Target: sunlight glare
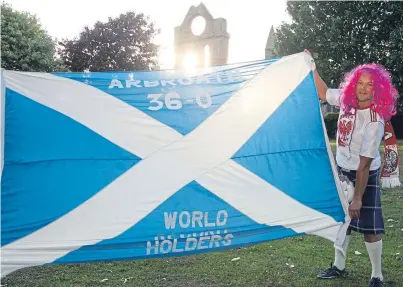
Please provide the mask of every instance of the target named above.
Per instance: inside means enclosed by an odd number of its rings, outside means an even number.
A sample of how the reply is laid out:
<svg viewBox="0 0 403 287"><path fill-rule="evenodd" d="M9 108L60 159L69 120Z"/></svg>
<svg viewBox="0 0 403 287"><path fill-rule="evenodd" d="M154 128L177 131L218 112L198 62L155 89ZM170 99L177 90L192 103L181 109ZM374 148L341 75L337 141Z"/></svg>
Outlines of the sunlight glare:
<svg viewBox="0 0 403 287"><path fill-rule="evenodd" d="M196 55L193 53L187 53L183 59L183 64L184 68L188 70L193 69L197 67L198 63L197 55Z"/></svg>

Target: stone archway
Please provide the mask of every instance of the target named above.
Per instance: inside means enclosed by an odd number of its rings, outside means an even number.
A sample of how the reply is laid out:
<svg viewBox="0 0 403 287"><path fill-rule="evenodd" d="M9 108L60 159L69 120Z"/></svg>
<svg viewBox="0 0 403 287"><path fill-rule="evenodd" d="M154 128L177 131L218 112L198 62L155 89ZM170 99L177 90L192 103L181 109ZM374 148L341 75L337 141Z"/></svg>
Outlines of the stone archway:
<svg viewBox="0 0 403 287"><path fill-rule="evenodd" d="M205 67L205 47L208 47L210 59L208 61L211 66L222 65L227 64L228 58L228 47L230 34L227 31L227 23L225 19L221 18L214 19L203 3L197 6L191 6L181 25L175 28L175 68L183 68L186 61L195 60L196 62L195 67ZM197 22L203 21L204 18L204 29L200 29L201 25L193 25ZM199 28L199 31L192 29L192 23L194 28Z"/></svg>

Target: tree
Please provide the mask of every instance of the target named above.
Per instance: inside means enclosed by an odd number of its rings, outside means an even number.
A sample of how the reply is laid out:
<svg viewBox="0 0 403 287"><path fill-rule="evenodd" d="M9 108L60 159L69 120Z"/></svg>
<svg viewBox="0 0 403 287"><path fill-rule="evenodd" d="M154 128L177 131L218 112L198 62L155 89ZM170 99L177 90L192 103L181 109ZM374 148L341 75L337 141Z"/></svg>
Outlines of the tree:
<svg viewBox="0 0 403 287"><path fill-rule="evenodd" d="M156 63L157 51L157 46L152 43L154 37L158 32L154 27L154 23L147 22L150 20L142 14L137 14L133 12L129 12L113 19L111 17L106 23L96 22L94 28L85 27L78 37L72 40L64 40L60 43L61 47L59 52L65 64L72 71L113 71L120 70L124 71L131 70L151 70Z"/></svg>
<svg viewBox="0 0 403 287"><path fill-rule="evenodd" d="M274 44L274 54L281 56L300 52L309 48L313 53L318 70L328 86L337 87L345 73L357 65L372 62L382 64L392 75L393 81L400 93L400 111L403 113L403 2L381 1L310 1L303 2L290 0L287 4L287 10L293 19L290 24L284 23L276 30L276 40Z"/></svg>
<svg viewBox="0 0 403 287"><path fill-rule="evenodd" d="M1 67L8 70L29 71L39 71L43 72L60 71L65 70L61 62L55 58L55 44L52 39L42 27L38 20L35 16L28 13L13 10L12 7L5 3L1 3Z"/></svg>

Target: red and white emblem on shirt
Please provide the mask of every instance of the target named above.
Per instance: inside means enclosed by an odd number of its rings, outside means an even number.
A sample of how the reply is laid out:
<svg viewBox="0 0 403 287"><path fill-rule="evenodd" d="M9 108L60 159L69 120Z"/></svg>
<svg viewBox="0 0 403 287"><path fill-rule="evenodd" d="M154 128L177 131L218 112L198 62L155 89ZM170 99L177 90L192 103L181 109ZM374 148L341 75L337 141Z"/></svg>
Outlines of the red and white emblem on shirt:
<svg viewBox="0 0 403 287"><path fill-rule="evenodd" d="M342 114L344 115L341 115L339 120L338 123L338 145L341 147L349 146L348 145L352 134L353 126L354 115Z"/></svg>

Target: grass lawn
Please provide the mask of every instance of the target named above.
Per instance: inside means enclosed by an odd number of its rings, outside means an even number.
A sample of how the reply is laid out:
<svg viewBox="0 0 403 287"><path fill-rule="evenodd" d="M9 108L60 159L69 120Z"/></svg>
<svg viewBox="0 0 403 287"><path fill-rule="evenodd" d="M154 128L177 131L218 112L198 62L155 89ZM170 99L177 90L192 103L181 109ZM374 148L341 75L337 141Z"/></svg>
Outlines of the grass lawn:
<svg viewBox="0 0 403 287"><path fill-rule="evenodd" d="M360 234L354 233L348 252L347 267L350 273L347 279L326 281L318 280L314 277L320 269L328 267L333 259L334 251L330 242L324 239L313 236L304 236L285 239L233 250L193 256L164 259L141 260L130 262L98 263L75 265L61 265L36 267L24 269L11 274L2 281L3 286L17 286L21 287L36 286L66 287L103 286L186 286L190 287L195 286L296 286L368 286L368 282L371 271L371 267L363 239ZM383 273L385 278L386 286L403 286L403 188L384 191L382 199L386 233L383 239ZM403 175L403 151L400 155L402 175ZM236 257L241 257L237 262L230 261ZM359 251L362 255L356 255L354 251ZM402 149L403 142L399 142Z"/></svg>

